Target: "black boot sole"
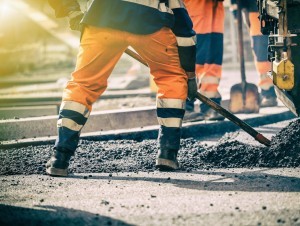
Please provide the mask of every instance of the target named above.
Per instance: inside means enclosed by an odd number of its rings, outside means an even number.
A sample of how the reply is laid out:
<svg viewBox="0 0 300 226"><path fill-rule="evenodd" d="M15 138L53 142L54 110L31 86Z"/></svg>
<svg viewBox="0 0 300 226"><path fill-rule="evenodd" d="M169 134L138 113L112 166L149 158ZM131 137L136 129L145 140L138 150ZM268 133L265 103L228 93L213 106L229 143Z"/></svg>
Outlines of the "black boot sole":
<svg viewBox="0 0 300 226"><path fill-rule="evenodd" d="M205 117L205 120L210 121L224 121L225 119L225 117L220 116L222 117L218 116L216 117Z"/></svg>
<svg viewBox="0 0 300 226"><path fill-rule="evenodd" d="M157 169L159 169L161 171L173 171L178 169L179 167L179 166L178 162L175 162L171 160L159 158L157 158L156 161L156 165L155 165Z"/></svg>
<svg viewBox="0 0 300 226"><path fill-rule="evenodd" d="M46 173L50 175L51 176L55 176L66 177L68 174L68 169L61 169L50 167L48 168L46 168Z"/></svg>
<svg viewBox="0 0 300 226"><path fill-rule="evenodd" d="M278 102L275 100L267 100L262 102L261 102L260 106L261 108L270 107L274 107L278 106Z"/></svg>

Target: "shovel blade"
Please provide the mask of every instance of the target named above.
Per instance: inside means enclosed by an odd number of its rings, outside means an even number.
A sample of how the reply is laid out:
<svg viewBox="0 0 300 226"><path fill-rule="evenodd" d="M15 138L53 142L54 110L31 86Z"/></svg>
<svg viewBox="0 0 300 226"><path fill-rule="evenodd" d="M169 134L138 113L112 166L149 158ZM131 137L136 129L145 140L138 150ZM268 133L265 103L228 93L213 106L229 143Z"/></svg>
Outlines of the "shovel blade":
<svg viewBox="0 0 300 226"><path fill-rule="evenodd" d="M246 86L244 91L245 93L245 99L244 101L243 94L243 87L241 83L233 85L230 92L230 97L229 110L233 113L258 113L259 111L260 106L259 101L259 96L258 89L256 85L250 83L246 83Z"/></svg>

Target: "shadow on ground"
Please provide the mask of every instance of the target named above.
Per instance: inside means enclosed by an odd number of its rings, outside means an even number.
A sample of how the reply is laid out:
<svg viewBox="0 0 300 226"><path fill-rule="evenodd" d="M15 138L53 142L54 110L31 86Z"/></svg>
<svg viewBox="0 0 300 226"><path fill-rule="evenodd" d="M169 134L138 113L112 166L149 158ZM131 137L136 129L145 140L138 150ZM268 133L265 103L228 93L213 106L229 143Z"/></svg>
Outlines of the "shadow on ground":
<svg viewBox="0 0 300 226"><path fill-rule="evenodd" d="M127 176L93 176L88 179L113 180L138 181L145 181L159 183L165 183L172 184L180 188L200 190L219 191L236 191L259 192L300 192L300 177L293 177L278 175L273 175L268 173L269 169L260 169L260 170L237 173L221 172L197 171L188 173L184 172L175 172L191 175L190 179L173 179L172 174L168 174L165 178L151 177ZM82 179L87 178L85 177L77 175L72 175L71 178ZM197 177L199 179L193 179L193 176Z"/></svg>
<svg viewBox="0 0 300 226"><path fill-rule="evenodd" d="M131 225L122 221L110 218L87 212L74 209L69 209L60 207L52 206L35 206L35 209L4 205L0 204L0 226L12 226L10 225L18 226L36 226L40 225L47 226L78 226L76 225L97 226L101 225L105 226L107 225L118 226L129 226Z"/></svg>

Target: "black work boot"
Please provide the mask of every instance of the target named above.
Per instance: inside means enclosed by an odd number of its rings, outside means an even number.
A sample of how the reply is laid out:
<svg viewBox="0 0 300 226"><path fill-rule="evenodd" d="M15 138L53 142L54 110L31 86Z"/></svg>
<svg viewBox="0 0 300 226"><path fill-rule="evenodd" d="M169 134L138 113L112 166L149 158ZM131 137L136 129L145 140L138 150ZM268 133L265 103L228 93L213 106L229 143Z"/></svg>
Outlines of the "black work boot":
<svg viewBox="0 0 300 226"><path fill-rule="evenodd" d="M202 113L205 120L214 121L222 121L226 118L225 117L214 110L207 105L203 103L201 103L200 106L200 112ZM212 100L219 105L221 105L221 98L211 98L211 100Z"/></svg>
<svg viewBox="0 0 300 226"><path fill-rule="evenodd" d="M46 173L52 176L67 176L68 174L68 168L70 159L73 155L74 153L67 150L55 150L50 159L46 164Z"/></svg>
<svg viewBox="0 0 300 226"><path fill-rule="evenodd" d="M183 119L183 122L190 122L203 121L205 119L202 113L198 112L196 112L186 111Z"/></svg>
<svg viewBox="0 0 300 226"><path fill-rule="evenodd" d="M203 113L204 117L205 120L214 121L222 121L226 118L225 117L214 110L210 108L211 109L209 109Z"/></svg>
<svg viewBox="0 0 300 226"><path fill-rule="evenodd" d="M260 107L273 107L278 105L276 93L275 92L274 87L271 87L271 88L267 90L263 90L262 88L261 92L261 96Z"/></svg>
<svg viewBox="0 0 300 226"><path fill-rule="evenodd" d="M159 150L156 160L156 168L157 168L162 171L171 171L175 170L179 168L179 164L177 160L177 158L178 150L174 150L168 149L170 150Z"/></svg>
<svg viewBox="0 0 300 226"><path fill-rule="evenodd" d="M183 122L191 122L200 121L204 120L204 118L202 114L198 112L197 113L194 109L194 104L195 100L191 101L188 99L187 98L186 103L185 114L183 120Z"/></svg>

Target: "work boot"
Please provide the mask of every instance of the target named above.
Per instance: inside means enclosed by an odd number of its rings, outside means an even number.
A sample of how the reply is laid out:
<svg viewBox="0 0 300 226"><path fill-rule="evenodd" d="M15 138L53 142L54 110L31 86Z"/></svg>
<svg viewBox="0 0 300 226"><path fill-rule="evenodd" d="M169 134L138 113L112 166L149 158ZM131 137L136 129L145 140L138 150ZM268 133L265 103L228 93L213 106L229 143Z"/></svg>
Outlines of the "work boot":
<svg viewBox="0 0 300 226"><path fill-rule="evenodd" d="M67 176L68 174L68 169L70 158L75 154L67 150L55 150L50 159L46 164L46 173L52 176Z"/></svg>
<svg viewBox="0 0 300 226"><path fill-rule="evenodd" d="M175 170L179 168L179 164L177 160L177 158L178 150L173 150L169 149L171 150L159 150L156 161L156 168L157 168L162 171L171 171Z"/></svg>
<svg viewBox="0 0 300 226"><path fill-rule="evenodd" d="M194 102L195 102L194 100L190 101L191 100L187 99L186 102L185 114L183 120L183 122L189 122L200 121L204 120L204 118L202 114L198 112L197 113L194 109Z"/></svg>
<svg viewBox="0 0 300 226"><path fill-rule="evenodd" d="M262 88L261 92L261 96L260 107L273 107L278 105L276 93L275 92L274 87L271 87L271 88L267 90L263 90Z"/></svg>
<svg viewBox="0 0 300 226"><path fill-rule="evenodd" d="M203 121L204 119L204 117L202 113L193 111L186 111L183 119L183 122L188 122Z"/></svg>
<svg viewBox="0 0 300 226"><path fill-rule="evenodd" d="M221 121L225 119L225 117L209 107L209 106L203 103L201 104L200 105L200 110L203 115L203 116L205 120L214 121ZM219 105L221 105L221 98L211 98L211 100L212 100Z"/></svg>
<svg viewBox="0 0 300 226"><path fill-rule="evenodd" d="M212 121L222 121L226 118L225 117L214 110L210 108L208 110L203 113L203 116L205 120Z"/></svg>

